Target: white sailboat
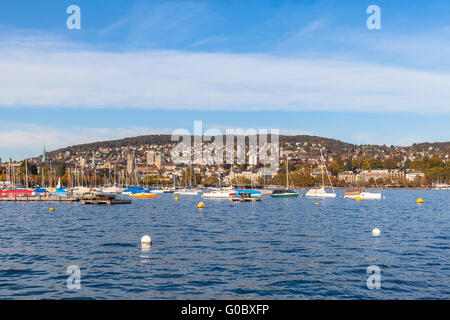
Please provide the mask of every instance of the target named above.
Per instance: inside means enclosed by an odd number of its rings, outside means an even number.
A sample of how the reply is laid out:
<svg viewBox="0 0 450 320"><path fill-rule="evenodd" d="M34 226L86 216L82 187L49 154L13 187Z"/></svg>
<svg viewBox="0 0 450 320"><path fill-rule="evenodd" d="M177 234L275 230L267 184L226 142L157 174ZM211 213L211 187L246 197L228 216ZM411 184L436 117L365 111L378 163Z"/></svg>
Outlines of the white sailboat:
<svg viewBox="0 0 450 320"><path fill-rule="evenodd" d="M227 199L231 196L235 194L235 191L217 190L214 191L202 194L203 199L204 198L208 198L223 199L227 198Z"/></svg>
<svg viewBox="0 0 450 320"><path fill-rule="evenodd" d="M373 199L381 199L381 193L376 193L366 192L364 187L360 187L362 188L348 188L345 193L344 198L355 199L358 197L362 200Z"/></svg>
<svg viewBox="0 0 450 320"><path fill-rule="evenodd" d="M331 180L326 167L322 152L322 149L320 149L322 166L322 186L318 188L314 188L309 190L306 194L305 196L310 197L331 198L336 198L336 193L334 193L334 189L332 185ZM324 172L323 168L325 167L326 172L332 189L333 189L333 193L328 193L325 189L324 176Z"/></svg>
<svg viewBox="0 0 450 320"><path fill-rule="evenodd" d="M220 173L219 176L219 188L209 188L213 190L212 192L203 193L202 196L204 198L223 199L227 199L231 196L235 195L236 191L233 189L232 185L229 187L222 188L221 186L221 182Z"/></svg>
<svg viewBox="0 0 450 320"><path fill-rule="evenodd" d="M195 174L196 173L192 174L192 167L190 167L189 175L190 175L189 187L183 189L179 189L174 192L175 194L184 195L198 195L199 191L195 187L196 183L195 178ZM194 189L192 186L192 180L191 176L193 175L194 183ZM185 168L186 176L187 174L187 168Z"/></svg>
<svg viewBox="0 0 450 320"><path fill-rule="evenodd" d="M356 199L357 198L363 200L381 199L382 197L380 192L375 193L366 191L364 185L365 181L364 174L364 169L362 169L362 187L350 188L347 189L344 195L344 198L352 199Z"/></svg>

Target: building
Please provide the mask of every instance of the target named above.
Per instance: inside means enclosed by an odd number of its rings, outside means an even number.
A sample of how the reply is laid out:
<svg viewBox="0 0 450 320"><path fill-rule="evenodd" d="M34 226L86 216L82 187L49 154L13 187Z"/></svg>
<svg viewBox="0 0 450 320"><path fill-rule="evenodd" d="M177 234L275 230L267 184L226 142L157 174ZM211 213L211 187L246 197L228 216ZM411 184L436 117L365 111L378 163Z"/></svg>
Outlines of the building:
<svg viewBox="0 0 450 320"><path fill-rule="evenodd" d="M135 168L136 172L139 176L152 175L157 175L159 174L159 170L158 169L155 165L150 165L152 166L138 166Z"/></svg>
<svg viewBox="0 0 450 320"><path fill-rule="evenodd" d="M344 181L347 184L355 184L356 179L356 175L351 171L343 171L345 172L341 172L338 174L338 178L340 181Z"/></svg>
<svg viewBox="0 0 450 320"><path fill-rule="evenodd" d="M127 172L128 174L132 174L134 172L135 166L135 160L133 155L129 154L127 156Z"/></svg>
<svg viewBox="0 0 450 320"><path fill-rule="evenodd" d="M417 179L422 179L426 176L425 175L423 172L419 171L411 171L407 173L406 176L405 175L407 181L412 182L417 181Z"/></svg>
<svg viewBox="0 0 450 320"><path fill-rule="evenodd" d="M80 167L84 168L86 165L86 159L84 157L80 157Z"/></svg>
<svg viewBox="0 0 450 320"><path fill-rule="evenodd" d="M165 161L162 154L160 153L159 152L156 156L154 165L159 169L161 169L165 163Z"/></svg>
<svg viewBox="0 0 450 320"><path fill-rule="evenodd" d="M390 175L389 171L385 169L386 170L361 170L361 172L360 173L356 175L356 183L359 184L368 183L372 178L375 182L379 179L383 179L383 180L387 178L390 179Z"/></svg>
<svg viewBox="0 0 450 320"><path fill-rule="evenodd" d="M154 165L156 161L156 152L154 151L149 151L145 152L147 153L147 164L150 165Z"/></svg>

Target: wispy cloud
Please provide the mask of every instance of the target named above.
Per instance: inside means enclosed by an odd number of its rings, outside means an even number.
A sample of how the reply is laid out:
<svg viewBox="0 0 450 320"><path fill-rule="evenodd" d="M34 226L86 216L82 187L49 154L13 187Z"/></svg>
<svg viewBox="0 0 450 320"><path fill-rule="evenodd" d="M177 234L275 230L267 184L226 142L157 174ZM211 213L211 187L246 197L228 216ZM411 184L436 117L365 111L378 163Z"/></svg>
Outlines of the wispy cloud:
<svg viewBox="0 0 450 320"><path fill-rule="evenodd" d="M189 46L192 47L201 47L207 45L215 44L225 42L226 40L226 38L222 36L215 36L213 37L209 37L199 40L196 41Z"/></svg>
<svg viewBox="0 0 450 320"><path fill-rule="evenodd" d="M116 21L104 28L99 31L99 35L104 36L109 35L125 25L125 24L129 23L130 19L130 17L126 16L128 17L124 17Z"/></svg>
<svg viewBox="0 0 450 320"><path fill-rule="evenodd" d="M104 52L78 48L71 44L67 51L63 43L42 43L32 40L26 47L23 42L18 47L9 42L0 46L0 107L20 107L24 106L47 107L122 108L222 110L291 110L295 111L310 110L374 112L399 112L449 114L450 110L450 74L387 66L376 64L329 59L305 59L256 54L191 53L179 51Z"/></svg>

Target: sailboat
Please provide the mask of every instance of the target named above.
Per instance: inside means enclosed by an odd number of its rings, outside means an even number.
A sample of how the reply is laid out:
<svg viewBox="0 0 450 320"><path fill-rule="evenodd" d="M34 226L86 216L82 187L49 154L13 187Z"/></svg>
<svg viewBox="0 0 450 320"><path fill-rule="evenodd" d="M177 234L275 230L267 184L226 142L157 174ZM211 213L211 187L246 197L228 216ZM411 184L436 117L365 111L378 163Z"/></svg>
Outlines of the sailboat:
<svg viewBox="0 0 450 320"><path fill-rule="evenodd" d="M198 195L199 191L195 188L192 188L192 182L191 175L193 175L194 183L194 187L196 183L195 178L195 174L196 173L192 174L192 167L190 167L189 187L182 189L177 190L174 192L175 194L186 195ZM187 174L187 168L185 168L186 176Z"/></svg>
<svg viewBox="0 0 450 320"><path fill-rule="evenodd" d="M344 194L344 198L355 199L357 198L362 200L375 199L381 199L381 193L373 193L365 191L364 182L365 184L364 173L364 168L362 171L363 178L362 176L362 187L356 187L348 188Z"/></svg>
<svg viewBox="0 0 450 320"><path fill-rule="evenodd" d="M227 199L236 194L236 191L233 189L232 184L230 187L222 188L221 189L220 182L220 174L219 176L219 188L210 188L214 190L211 192L203 193L202 196L204 198L224 199L226 198Z"/></svg>
<svg viewBox="0 0 450 320"><path fill-rule="evenodd" d="M335 198L336 194L334 192L333 186L332 186L330 177L329 176L325 163L322 152L322 149L320 149L322 166L322 186L318 188L314 188L309 190L305 195L305 196L310 197L331 198ZM333 193L329 193L325 190L324 173L324 169L323 171L324 166L328 177L330 181L330 184L333 190Z"/></svg>
<svg viewBox="0 0 450 320"><path fill-rule="evenodd" d="M289 173L288 158L286 154L286 188L285 190L279 189L273 191L270 195L273 198L289 198L298 197L299 195L299 193L294 190L290 190L289 187Z"/></svg>

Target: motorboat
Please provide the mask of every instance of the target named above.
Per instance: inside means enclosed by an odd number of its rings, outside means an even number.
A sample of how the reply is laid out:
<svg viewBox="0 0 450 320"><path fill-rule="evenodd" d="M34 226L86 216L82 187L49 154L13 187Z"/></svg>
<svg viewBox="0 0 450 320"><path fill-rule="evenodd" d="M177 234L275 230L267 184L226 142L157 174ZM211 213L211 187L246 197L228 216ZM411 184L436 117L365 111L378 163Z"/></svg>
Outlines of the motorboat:
<svg viewBox="0 0 450 320"><path fill-rule="evenodd" d="M374 193L366 192L364 187L360 187L356 188L348 188L344 194L344 198L352 199L356 199L358 196L360 200L370 199L381 199L381 193Z"/></svg>

